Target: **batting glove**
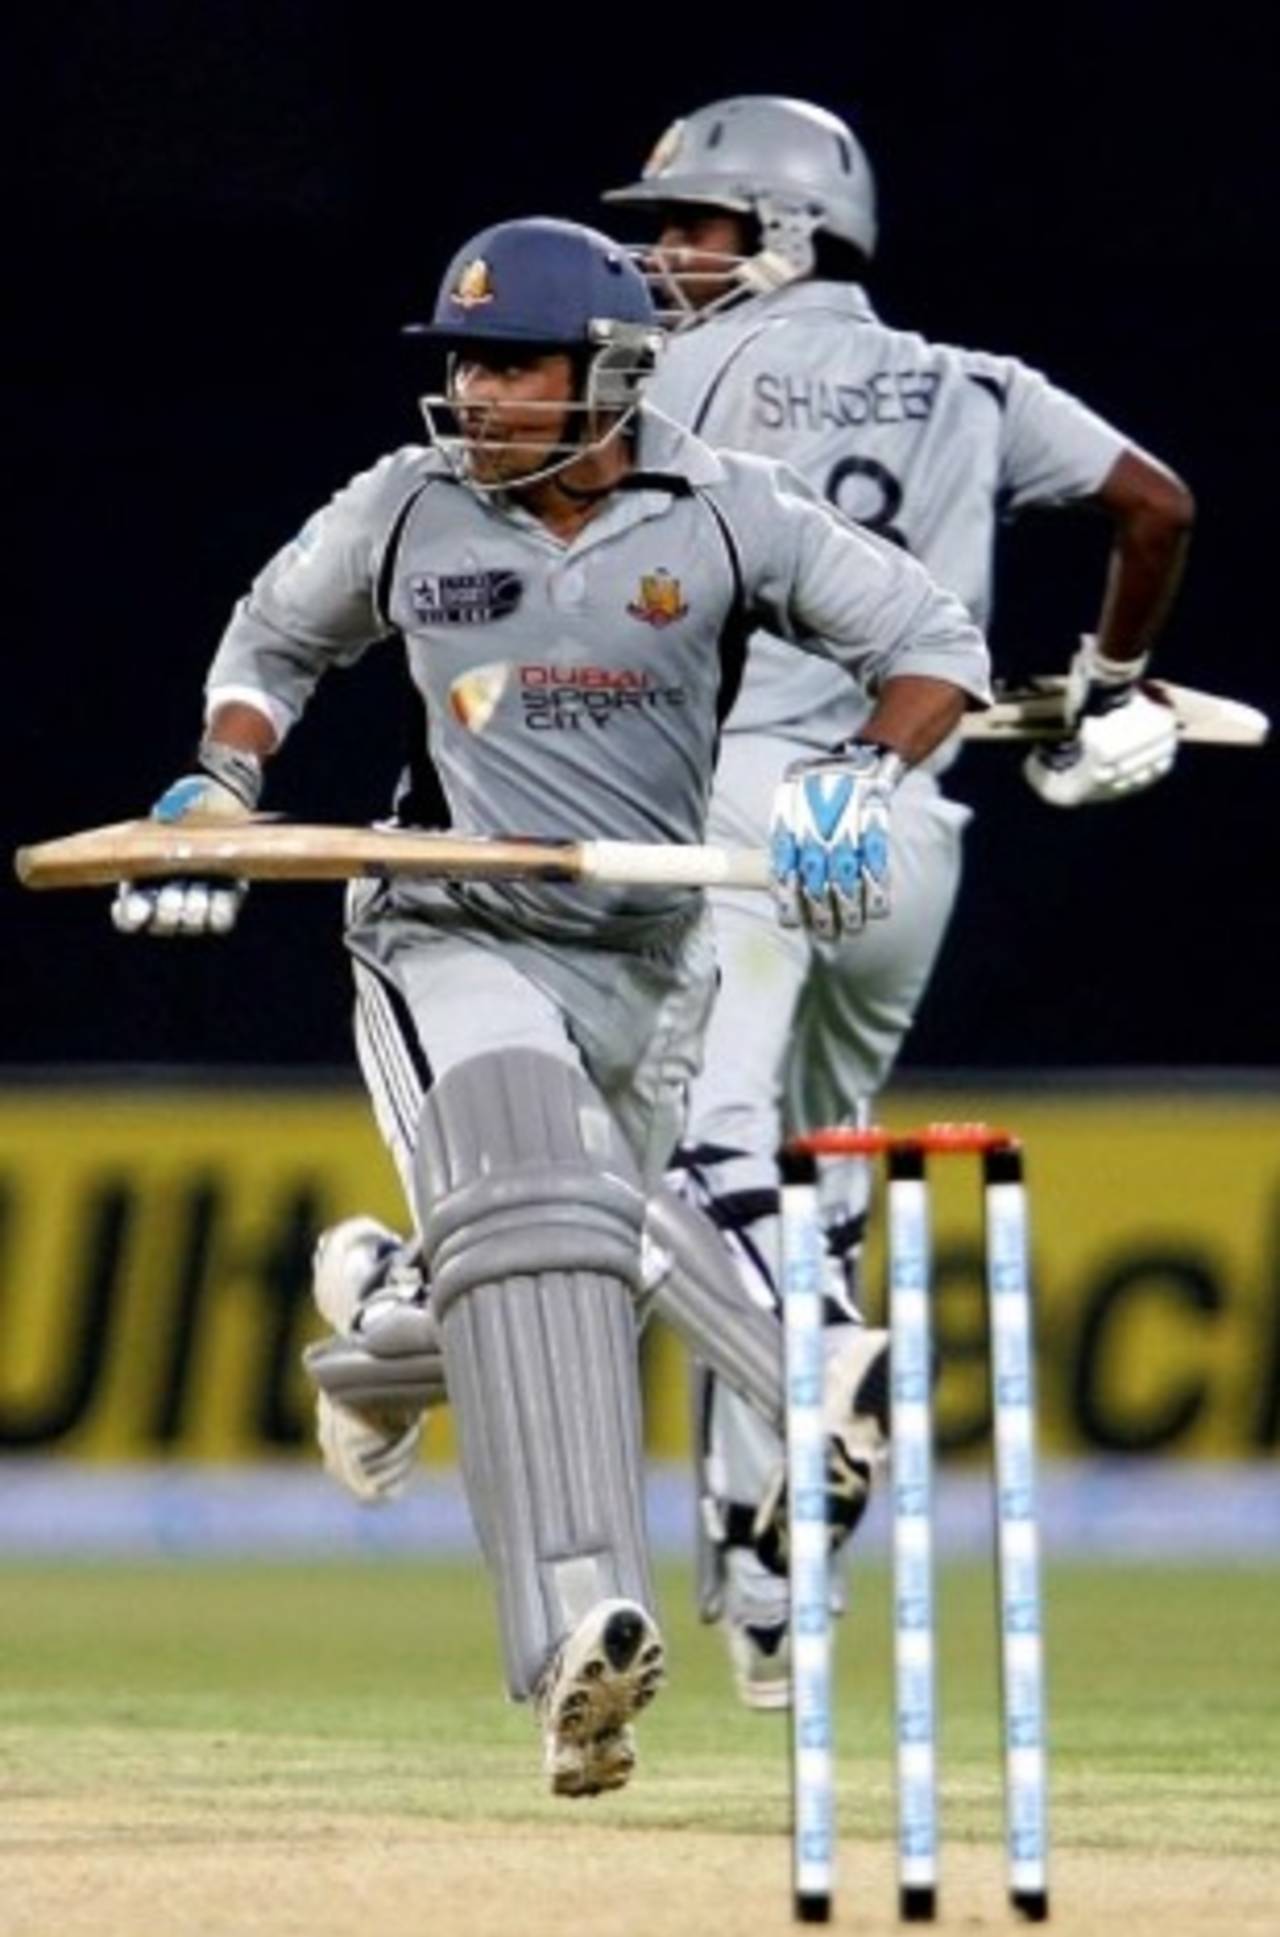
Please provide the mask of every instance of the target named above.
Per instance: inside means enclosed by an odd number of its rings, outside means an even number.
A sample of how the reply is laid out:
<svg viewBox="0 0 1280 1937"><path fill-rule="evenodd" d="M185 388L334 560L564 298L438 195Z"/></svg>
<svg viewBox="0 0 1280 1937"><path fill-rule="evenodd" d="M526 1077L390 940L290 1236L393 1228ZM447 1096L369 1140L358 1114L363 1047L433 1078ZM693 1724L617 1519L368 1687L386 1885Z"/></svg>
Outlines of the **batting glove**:
<svg viewBox="0 0 1280 1937"><path fill-rule="evenodd" d="M121 882L111 906L111 919L119 932L167 937L224 934L233 929L248 884L216 878L187 878L152 882ZM154 805L151 818L172 825L186 820L243 819L253 814L262 788L262 768L255 756L206 740L199 749L200 769L175 781Z"/></svg>
<svg viewBox="0 0 1280 1937"><path fill-rule="evenodd" d="M874 744L853 742L822 758L788 766L774 797L771 827L771 884L781 926L806 928L820 938L860 932L867 920L885 917L890 909L890 798L906 769L898 754Z"/></svg>
<svg viewBox="0 0 1280 1937"><path fill-rule="evenodd" d="M1034 749L1023 763L1024 777L1035 792L1051 805L1065 807L1110 802L1151 786L1171 770L1177 747L1177 722L1173 708L1143 692L1140 683L1147 664L1146 656L1131 662L1111 661L1099 653L1093 638L1086 635L1069 668L1065 712L1072 729L1066 738Z"/></svg>

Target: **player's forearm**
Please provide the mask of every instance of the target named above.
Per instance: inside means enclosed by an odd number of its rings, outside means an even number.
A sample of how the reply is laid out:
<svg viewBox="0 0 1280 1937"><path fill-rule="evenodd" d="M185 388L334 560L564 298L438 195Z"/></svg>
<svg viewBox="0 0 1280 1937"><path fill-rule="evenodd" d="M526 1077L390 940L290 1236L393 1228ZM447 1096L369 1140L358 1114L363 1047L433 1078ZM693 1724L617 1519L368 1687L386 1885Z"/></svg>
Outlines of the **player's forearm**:
<svg viewBox="0 0 1280 1937"><path fill-rule="evenodd" d="M1096 630L1097 650L1114 663L1139 659L1154 643L1173 603L1182 576L1195 513L1193 496L1174 474L1132 450L1120 457L1101 494L1102 505L1112 516L1114 533L1103 604Z"/></svg>
<svg viewBox="0 0 1280 1937"><path fill-rule="evenodd" d="M1190 522L1180 526L1144 518L1118 534L1112 551L1103 606L1097 629L1098 648L1110 661L1136 660L1149 650L1160 633L1175 598L1182 575L1190 537Z"/></svg>
<svg viewBox="0 0 1280 1937"><path fill-rule="evenodd" d="M972 698L965 690L938 678L901 674L883 682L875 708L855 737L859 740L875 742L896 752L907 765L913 765L927 756L957 728Z"/></svg>

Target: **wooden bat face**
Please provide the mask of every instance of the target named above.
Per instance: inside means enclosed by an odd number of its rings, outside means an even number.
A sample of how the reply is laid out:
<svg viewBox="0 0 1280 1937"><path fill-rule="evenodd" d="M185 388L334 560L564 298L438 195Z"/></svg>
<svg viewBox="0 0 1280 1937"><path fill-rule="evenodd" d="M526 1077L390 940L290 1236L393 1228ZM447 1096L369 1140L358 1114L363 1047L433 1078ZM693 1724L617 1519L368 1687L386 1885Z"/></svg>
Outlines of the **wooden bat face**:
<svg viewBox="0 0 1280 1937"><path fill-rule="evenodd" d="M1245 747L1262 745L1267 739L1270 723L1265 713L1243 702L1159 680L1144 681L1144 690L1148 696L1171 706L1176 714L1180 739L1190 743ZM1062 675L1038 677L1019 689L998 689L995 704L984 712L967 715L960 729L965 740L1034 740L1054 737L1064 731L1063 701L1067 681Z"/></svg>

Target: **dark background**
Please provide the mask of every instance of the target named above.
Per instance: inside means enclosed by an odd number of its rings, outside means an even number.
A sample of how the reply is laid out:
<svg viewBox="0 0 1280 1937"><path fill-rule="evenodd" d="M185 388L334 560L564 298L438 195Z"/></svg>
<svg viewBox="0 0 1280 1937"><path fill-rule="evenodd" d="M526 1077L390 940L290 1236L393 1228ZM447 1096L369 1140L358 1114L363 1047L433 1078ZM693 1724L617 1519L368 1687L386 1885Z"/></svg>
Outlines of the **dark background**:
<svg viewBox="0 0 1280 1937"><path fill-rule="evenodd" d="M1171 26L1166 7L932 10L797 6L759 16L585 7L508 20L487 10L363 6L93 1L44 8L11 45L17 151L5 171L11 324L7 674L4 846L140 813L185 764L197 730L202 673L227 613L251 573L347 475L420 431L393 332L429 307L442 266L469 231L510 214L560 213L600 222L595 189L633 178L659 132L677 113L730 92L785 91L820 101L855 121L879 174L883 243L873 293L886 319L1035 362L1181 471L1201 512L1185 593L1160 654L1167 675L1276 709L1273 472L1275 89L1264 25L1227 8L1194 28ZM1011 752L971 750L953 788L978 806L961 906L908 1061L925 1066L1254 1066L1278 1060L1274 754L1186 750L1170 780L1139 802L1057 815L1028 793ZM258 890L231 941L168 945L116 937L102 895L25 897L6 880L2 1057L6 1063L334 1064L348 1060L347 1001L333 890ZM382 811L399 757L398 673L388 652L328 685L274 769L269 804L306 818L361 819ZM1098 604L1104 533L1090 519L1019 526L1006 540L994 646L1004 671L1060 669Z"/></svg>

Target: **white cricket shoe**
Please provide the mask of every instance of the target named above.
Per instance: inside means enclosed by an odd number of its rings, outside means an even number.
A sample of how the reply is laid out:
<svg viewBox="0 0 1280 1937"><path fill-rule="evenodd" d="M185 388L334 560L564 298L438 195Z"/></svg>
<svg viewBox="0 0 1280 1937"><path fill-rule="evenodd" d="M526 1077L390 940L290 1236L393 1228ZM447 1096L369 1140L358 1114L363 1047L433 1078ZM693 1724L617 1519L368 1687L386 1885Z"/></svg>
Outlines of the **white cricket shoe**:
<svg viewBox="0 0 1280 1937"><path fill-rule="evenodd" d="M421 1294L423 1280L409 1245L391 1228L366 1215L346 1219L321 1234L313 1256L312 1300L334 1330L350 1337L376 1321L380 1306L410 1301ZM316 1431L325 1469L362 1504L378 1506L398 1498L405 1492L418 1461L425 1416L425 1408L356 1409L319 1391L316 1400Z"/></svg>
<svg viewBox="0 0 1280 1937"><path fill-rule="evenodd" d="M735 1685L740 1700L750 1709L764 1713L789 1709L791 1702L791 1654L789 1624L786 1620L776 1623L745 1622L729 1617L722 1622Z"/></svg>
<svg viewBox="0 0 1280 1937"><path fill-rule="evenodd" d="M825 1409L827 1424L827 1510L833 1556L854 1533L866 1510L875 1469L883 1463L888 1445L889 1332L882 1329L851 1325L832 1330L826 1370ZM778 1468L760 1503L753 1528L754 1552L770 1573L785 1575L788 1570L787 1475L785 1461Z"/></svg>
<svg viewBox="0 0 1280 1937"><path fill-rule="evenodd" d="M611 1598L594 1606L555 1652L535 1695L536 1712L543 1731L545 1771L553 1794L572 1797L591 1796L623 1787L633 1771L636 1757L630 1719L653 1699L664 1677L665 1649L655 1621L638 1602Z"/></svg>

